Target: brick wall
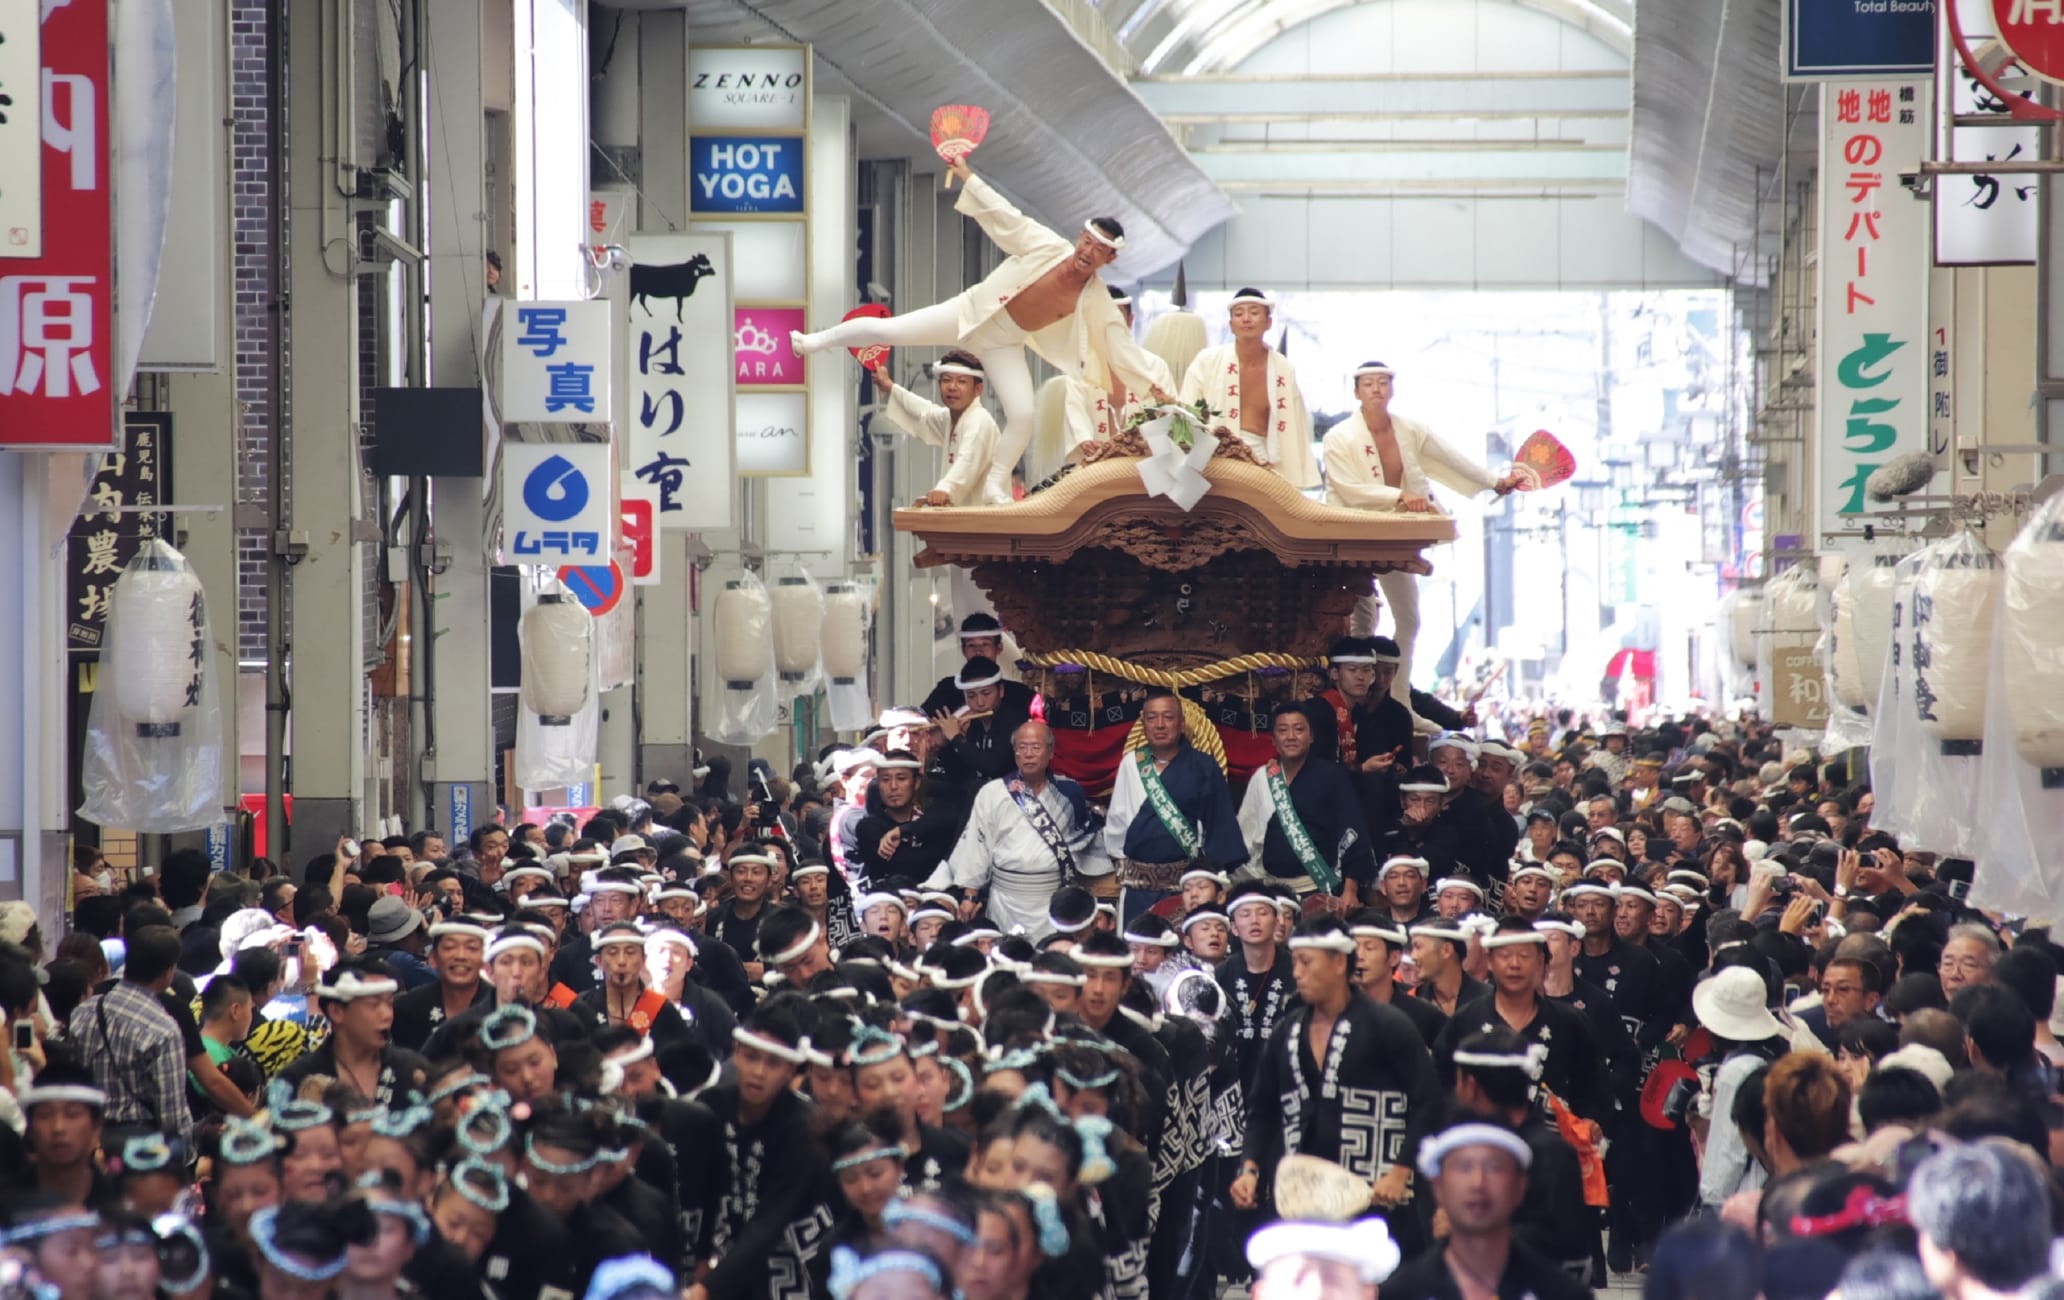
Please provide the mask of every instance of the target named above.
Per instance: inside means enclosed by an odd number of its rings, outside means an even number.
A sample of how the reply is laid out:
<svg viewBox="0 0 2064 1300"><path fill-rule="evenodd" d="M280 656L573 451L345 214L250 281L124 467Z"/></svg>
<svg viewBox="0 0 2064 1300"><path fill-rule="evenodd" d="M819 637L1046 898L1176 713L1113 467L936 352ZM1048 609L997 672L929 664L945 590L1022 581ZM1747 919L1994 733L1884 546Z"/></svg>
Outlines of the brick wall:
<svg viewBox="0 0 2064 1300"><path fill-rule="evenodd" d="M273 435L269 387L273 367L285 362L273 354L269 320L277 290L272 274L272 225L275 205L268 143L273 79L283 74L284 50L274 50L269 0L231 0L232 194L236 390L241 407L239 505L269 508L265 468ZM239 658L262 659L265 653L265 565L269 540L263 527L239 530Z"/></svg>

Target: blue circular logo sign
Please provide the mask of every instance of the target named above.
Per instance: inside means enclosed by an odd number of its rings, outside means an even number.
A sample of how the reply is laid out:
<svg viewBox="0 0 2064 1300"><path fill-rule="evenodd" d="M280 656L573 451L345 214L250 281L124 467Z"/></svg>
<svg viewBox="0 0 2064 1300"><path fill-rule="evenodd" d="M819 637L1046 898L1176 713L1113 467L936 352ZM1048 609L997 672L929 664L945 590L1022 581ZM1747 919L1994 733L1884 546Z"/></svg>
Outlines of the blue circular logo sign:
<svg viewBox="0 0 2064 1300"><path fill-rule="evenodd" d="M582 471L562 456L552 455L541 461L525 480L522 491L525 507L540 519L549 522L565 522L578 516L587 505L590 493L588 484Z"/></svg>

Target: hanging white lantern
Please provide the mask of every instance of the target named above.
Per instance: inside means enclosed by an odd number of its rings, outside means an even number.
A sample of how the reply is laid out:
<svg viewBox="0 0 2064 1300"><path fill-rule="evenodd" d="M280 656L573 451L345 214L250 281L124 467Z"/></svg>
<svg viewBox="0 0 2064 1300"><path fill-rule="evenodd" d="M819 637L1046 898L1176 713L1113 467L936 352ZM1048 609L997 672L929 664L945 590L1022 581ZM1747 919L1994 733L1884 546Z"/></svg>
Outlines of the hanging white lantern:
<svg viewBox="0 0 2064 1300"><path fill-rule="evenodd" d="M1832 618L1831 623L1829 673L1837 702L1844 707L1853 710L1868 709L1876 698L1865 690L1863 664L1859 656L1859 640L1856 624L1857 599L1854 578L1866 570L1854 569L1833 590L1831 597Z"/></svg>
<svg viewBox="0 0 2064 1300"><path fill-rule="evenodd" d="M1853 626L1852 642L1860 673L1860 687L1866 707L1875 707L1881 690L1887 645L1892 633L1893 614L1896 597L1896 568L1901 556L1875 555L1870 565L1853 568L1845 580Z"/></svg>
<svg viewBox="0 0 2064 1300"><path fill-rule="evenodd" d="M1850 567L1847 557L1838 553L1829 553L1818 556L1817 565L1818 584L1822 589L1833 591L1846 575Z"/></svg>
<svg viewBox="0 0 2064 1300"><path fill-rule="evenodd" d="M821 630L821 645L825 671L835 684L855 682L864 672L866 657L867 599L854 583L830 583L826 589Z"/></svg>
<svg viewBox="0 0 2064 1300"><path fill-rule="evenodd" d="M766 674L770 656L771 603L764 587L756 581L736 579L727 581L715 605L716 665L719 677L732 691L751 691Z"/></svg>
<svg viewBox="0 0 2064 1300"><path fill-rule="evenodd" d="M2064 649L2060 649L2059 633L2064 627L2064 522L2040 519L2014 541L2006 555L2001 620L2005 697L2012 702L2015 752L2022 761L2041 769L2044 789L2064 788Z"/></svg>
<svg viewBox="0 0 2064 1300"><path fill-rule="evenodd" d="M1738 593L1739 598L1733 609L1730 633L1731 648L1737 660L1744 665L1754 665L1756 661L1756 635L1763 612L1763 593L1759 590L1745 590Z"/></svg>
<svg viewBox="0 0 2064 1300"><path fill-rule="evenodd" d="M524 615L519 629L522 648L521 698L525 708L537 716L541 726L567 726L588 704L592 678L593 618L577 603L557 591L543 593Z"/></svg>
<svg viewBox="0 0 2064 1300"><path fill-rule="evenodd" d="M178 738L183 724L199 706L205 648L201 630L205 626L203 586L187 561L169 544L155 538L145 545L112 586L107 617L108 661L100 680L108 686L117 716L141 739Z"/></svg>
<svg viewBox="0 0 2064 1300"><path fill-rule="evenodd" d="M1765 604L1768 610L1768 629L1773 635L1790 637L1818 635L1818 589L1809 570L1795 567L1771 584L1766 595Z"/></svg>
<svg viewBox="0 0 2064 1300"><path fill-rule="evenodd" d="M1922 569L1916 581L1913 603L1914 697L1922 730L1942 743L1942 753L1957 756L1977 755L1984 733L1985 698L1997 604L2005 578L1997 556L1968 534Z"/></svg>
<svg viewBox="0 0 2064 1300"><path fill-rule="evenodd" d="M784 683L797 683L806 679L818 663L820 627L822 622L822 600L813 582L806 576L785 576L777 579L771 597L773 638L776 669Z"/></svg>

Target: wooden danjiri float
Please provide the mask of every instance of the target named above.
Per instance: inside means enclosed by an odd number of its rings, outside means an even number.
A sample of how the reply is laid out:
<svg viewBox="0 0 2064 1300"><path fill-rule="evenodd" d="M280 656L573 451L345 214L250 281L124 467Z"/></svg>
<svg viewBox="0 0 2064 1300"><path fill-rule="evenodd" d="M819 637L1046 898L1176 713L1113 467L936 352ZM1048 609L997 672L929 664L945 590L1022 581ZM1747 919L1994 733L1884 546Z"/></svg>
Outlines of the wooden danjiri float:
<svg viewBox="0 0 2064 1300"><path fill-rule="evenodd" d="M912 507L895 511L894 526L924 541L916 566L962 565L987 595L1024 652L1018 666L1056 735L1056 768L1096 794L1109 790L1118 758L1141 742L1137 720L1147 686L1175 687L1184 698L1190 740L1219 760L1237 785L1272 755L1268 713L1279 700L1310 697L1323 688L1324 653L1379 572L1430 573L1425 548L1456 539L1456 524L1448 515L1344 509L1313 500L1255 461L1245 445L1198 434L1212 452L1188 457L1209 485L1186 509L1170 496L1148 494L1157 451L1137 429L1083 448L1085 461L1013 505L986 507ZM1156 438L1164 464L1168 444Z"/></svg>

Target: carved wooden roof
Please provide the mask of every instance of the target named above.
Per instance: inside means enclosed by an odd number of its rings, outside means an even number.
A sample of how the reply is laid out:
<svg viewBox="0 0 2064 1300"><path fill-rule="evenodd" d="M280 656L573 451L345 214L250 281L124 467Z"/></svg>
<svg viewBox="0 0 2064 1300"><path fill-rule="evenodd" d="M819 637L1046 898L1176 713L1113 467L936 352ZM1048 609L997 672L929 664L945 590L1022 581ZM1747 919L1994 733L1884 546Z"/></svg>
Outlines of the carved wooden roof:
<svg viewBox="0 0 2064 1300"><path fill-rule="evenodd" d="M1064 561L1087 547L1127 552L1148 567L1175 573L1194 568L1231 551L1263 550L1290 567L1343 565L1367 571L1431 572L1421 550L1457 538L1456 522L1446 515L1348 509L1310 500L1271 471L1226 457L1213 458L1205 471L1214 487L1187 513L1165 498L1146 496L1134 459L1118 457L1075 469L1051 487L1009 506L903 508L894 511L894 527L922 538L926 547L915 560L918 567L998 561Z"/></svg>

